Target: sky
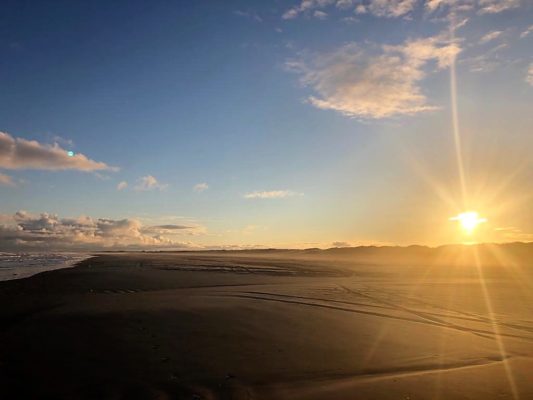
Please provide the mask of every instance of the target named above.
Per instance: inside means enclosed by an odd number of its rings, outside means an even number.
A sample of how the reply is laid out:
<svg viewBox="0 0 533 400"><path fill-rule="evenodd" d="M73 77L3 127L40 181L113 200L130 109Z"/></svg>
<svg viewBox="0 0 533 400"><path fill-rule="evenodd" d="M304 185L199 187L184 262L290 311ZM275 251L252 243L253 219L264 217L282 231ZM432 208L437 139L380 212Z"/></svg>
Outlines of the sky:
<svg viewBox="0 0 533 400"><path fill-rule="evenodd" d="M294 248L421 244L433 246L450 243L532 241L533 56L533 3L523 0L443 0L131 1L5 1L0 18L0 251L131 249ZM470 211L478 212L480 222L475 232L462 229L456 215Z"/></svg>

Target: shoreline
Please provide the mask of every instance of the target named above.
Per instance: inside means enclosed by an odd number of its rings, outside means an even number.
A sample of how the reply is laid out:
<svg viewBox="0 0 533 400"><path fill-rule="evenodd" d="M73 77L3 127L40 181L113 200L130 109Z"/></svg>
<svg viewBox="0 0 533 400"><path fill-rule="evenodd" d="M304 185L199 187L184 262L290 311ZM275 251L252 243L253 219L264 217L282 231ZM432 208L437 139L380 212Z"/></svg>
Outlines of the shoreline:
<svg viewBox="0 0 533 400"><path fill-rule="evenodd" d="M0 267L0 276L0 282L25 279L38 274L51 271L68 268L72 268L83 261L98 256L93 254L73 253L62 253L54 252L52 253L40 253L18 254L12 254L11 256L20 258L27 257L27 261L23 259L18 261L19 265L4 267ZM29 263L38 264L39 262L39 255L41 258L41 263L50 263L50 256L60 257L71 256L69 261L64 258L59 262L45 266L33 265L28 265ZM6 261L0 258L0 266L1 266L2 261ZM2 254L5 258L6 254Z"/></svg>

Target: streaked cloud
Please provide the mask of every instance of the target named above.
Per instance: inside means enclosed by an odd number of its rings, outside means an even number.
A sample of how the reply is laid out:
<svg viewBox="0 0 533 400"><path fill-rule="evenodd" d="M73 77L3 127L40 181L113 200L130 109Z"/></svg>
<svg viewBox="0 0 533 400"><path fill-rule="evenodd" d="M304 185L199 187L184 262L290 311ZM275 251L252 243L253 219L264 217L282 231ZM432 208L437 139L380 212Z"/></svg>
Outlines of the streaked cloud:
<svg viewBox="0 0 533 400"><path fill-rule="evenodd" d="M109 166L105 163L92 160L80 153L71 155L57 143L51 144L44 144L37 141L14 137L8 133L0 132L0 168L15 170L22 169L27 169L50 170L54 171L61 170L74 170L90 172L106 170L116 170L117 168Z"/></svg>
<svg viewBox="0 0 533 400"><path fill-rule="evenodd" d="M128 183L126 181L122 181L118 183L116 189L119 191L121 191L127 188L128 187Z"/></svg>
<svg viewBox="0 0 533 400"><path fill-rule="evenodd" d="M494 229L500 236L509 241L521 241L528 242L533 241L533 233L524 232L522 229L512 226L507 227L499 227Z"/></svg>
<svg viewBox="0 0 533 400"><path fill-rule="evenodd" d="M15 183L11 177L5 174L1 173L0 174L0 185L9 186L15 186Z"/></svg>
<svg viewBox="0 0 533 400"><path fill-rule="evenodd" d="M480 44L485 44L498 38L501 37L501 36L503 32L501 31L493 31L484 35L480 40Z"/></svg>
<svg viewBox="0 0 533 400"><path fill-rule="evenodd" d="M263 20L256 12L249 10L245 11L241 10L238 10L234 11L234 14L238 16L251 19L257 22L263 22Z"/></svg>
<svg viewBox="0 0 533 400"><path fill-rule="evenodd" d="M520 38L523 39L527 37L527 36L533 32L533 25L530 25L527 29L522 32L521 31Z"/></svg>
<svg viewBox="0 0 533 400"><path fill-rule="evenodd" d="M441 9L448 8L452 10L455 14L459 12L466 12L476 10L478 14L494 14L519 7L521 4L521 0L480 0L476 1L470 0L427 0L425 3L425 7L430 13Z"/></svg>
<svg viewBox="0 0 533 400"><path fill-rule="evenodd" d="M336 5L337 8L342 9L349 9L355 5L357 1L355 0L337 0Z"/></svg>
<svg viewBox="0 0 533 400"><path fill-rule="evenodd" d="M460 51L458 44L450 42L439 36L406 41L398 46L381 46L377 53L364 49L357 42L345 45L331 53L293 60L287 62L287 68L300 74L302 84L313 89L316 94L308 97L309 103L318 108L333 110L347 116L371 119L385 118L400 115L410 115L436 109L433 105L429 104L418 83L427 76L426 67L429 62L434 62L439 70L448 67Z"/></svg>
<svg viewBox="0 0 533 400"><path fill-rule="evenodd" d="M520 0L479 0L479 14L491 14L500 13L500 12L519 7L521 3Z"/></svg>
<svg viewBox="0 0 533 400"><path fill-rule="evenodd" d="M385 17L390 18L406 16L413 10L416 4L416 0L372 0L364 2L358 2L351 0L302 0L299 4L286 10L282 15L282 18L287 20L297 18L300 14L311 15L317 18L325 18L328 14L322 10L331 6L341 10L345 10L349 12L355 12L359 14L364 14L368 13L378 17Z"/></svg>
<svg viewBox="0 0 533 400"><path fill-rule="evenodd" d="M530 62L528 69L526 78L526 82L533 86L533 61L531 64Z"/></svg>
<svg viewBox="0 0 533 400"><path fill-rule="evenodd" d="M505 58L500 54L502 50L506 49L509 45L506 43L501 43L475 56L468 57L462 60L466 64L468 65L471 72L489 72L494 70L502 65L512 62L511 60Z"/></svg>
<svg viewBox="0 0 533 400"><path fill-rule="evenodd" d="M75 218L61 218L54 214L42 213L38 215L31 214L24 211L20 211L11 216L3 215L0 219L0 250L15 248L19 250L33 250L40 249L83 250L145 248L190 248L196 246L188 241L178 240L180 236L200 235L206 232L205 228L199 225L192 226L186 225L167 225L145 226L139 221L135 219L121 219L93 218L86 216L82 216Z"/></svg>
<svg viewBox="0 0 533 400"><path fill-rule="evenodd" d="M250 199L277 199L291 197L304 195L302 193L298 193L290 190L273 190L271 191L256 191L245 194L243 198Z"/></svg>
<svg viewBox="0 0 533 400"><path fill-rule="evenodd" d="M199 193L200 193L208 189L209 187L207 183L199 183L195 185L194 184L193 191Z"/></svg>
<svg viewBox="0 0 533 400"><path fill-rule="evenodd" d="M133 188L137 191L148 191L157 190L161 191L166 189L167 187L168 189L168 184L164 184L159 182L155 177L151 175L147 175L138 179L137 185Z"/></svg>

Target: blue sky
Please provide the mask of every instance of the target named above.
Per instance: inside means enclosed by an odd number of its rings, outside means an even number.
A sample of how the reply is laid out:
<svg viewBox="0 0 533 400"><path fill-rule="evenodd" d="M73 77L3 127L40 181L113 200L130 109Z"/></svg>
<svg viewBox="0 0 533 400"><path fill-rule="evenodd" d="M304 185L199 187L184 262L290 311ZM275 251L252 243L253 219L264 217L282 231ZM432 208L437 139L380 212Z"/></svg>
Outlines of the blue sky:
<svg viewBox="0 0 533 400"><path fill-rule="evenodd" d="M533 64L532 4L515 0L382 0L352 1L312 0L308 1L88 2L5 2L0 22L0 129L11 152L0 153L0 235L15 248L37 248L45 235L54 246L68 248L117 246L198 247L237 246L328 247L334 244L438 244L466 240L448 218L473 207L489 219L475 240L532 240L533 218L530 205L531 179ZM450 68L457 70L457 107L468 196L461 193L456 160L450 92ZM29 158L23 150L32 144L40 153ZM63 155L69 150L76 152L73 158Z"/></svg>

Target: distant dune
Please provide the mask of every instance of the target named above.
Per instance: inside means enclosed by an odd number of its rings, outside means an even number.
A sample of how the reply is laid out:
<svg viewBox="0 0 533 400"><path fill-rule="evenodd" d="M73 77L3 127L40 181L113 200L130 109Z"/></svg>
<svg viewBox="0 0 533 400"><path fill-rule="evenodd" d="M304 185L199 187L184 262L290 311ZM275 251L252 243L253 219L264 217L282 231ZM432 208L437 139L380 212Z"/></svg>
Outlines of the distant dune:
<svg viewBox="0 0 533 400"><path fill-rule="evenodd" d="M213 255L220 255L241 257L245 256L286 258L335 259L346 262L353 262L385 264L424 264L428 263L442 265L501 265L510 264L527 265L533 263L533 242L515 242L496 244L488 243L468 245L455 244L432 247L418 245L404 246L374 246L338 247L326 249L312 248L300 250L292 249L276 249L226 250L178 251L158 251L154 253L169 253L196 254L203 253Z"/></svg>

